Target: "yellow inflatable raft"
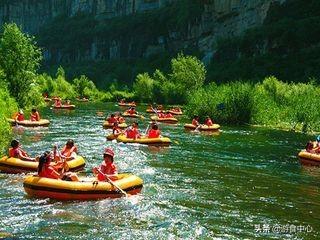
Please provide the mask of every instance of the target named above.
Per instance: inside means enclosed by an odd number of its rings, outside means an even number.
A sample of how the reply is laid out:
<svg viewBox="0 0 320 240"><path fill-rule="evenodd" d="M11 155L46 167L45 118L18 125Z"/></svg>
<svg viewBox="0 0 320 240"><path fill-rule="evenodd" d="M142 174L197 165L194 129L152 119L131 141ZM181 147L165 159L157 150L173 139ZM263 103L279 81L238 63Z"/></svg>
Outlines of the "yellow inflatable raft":
<svg viewBox="0 0 320 240"><path fill-rule="evenodd" d="M121 115L124 117L138 118L142 118L142 115L134 114L130 114L126 112L125 112Z"/></svg>
<svg viewBox="0 0 320 240"><path fill-rule="evenodd" d="M119 101L118 106L123 106L121 107L126 106L124 107L128 106L132 107L136 107L136 104L134 103L120 103Z"/></svg>
<svg viewBox="0 0 320 240"><path fill-rule="evenodd" d="M32 121L28 120L20 121L16 121L13 119L8 119L8 122L10 122L12 126L19 125L19 126L30 127L48 127L50 123L50 121L46 119L42 119L39 121Z"/></svg>
<svg viewBox="0 0 320 240"><path fill-rule="evenodd" d="M153 138L148 138L144 136L143 136L140 138L136 139L132 139L128 138L123 134L117 137L117 142L130 143L135 143L147 145L152 146L168 146L171 144L171 140L167 137Z"/></svg>
<svg viewBox="0 0 320 240"><path fill-rule="evenodd" d="M53 105L53 108L55 109L59 109L74 110L75 109L75 105L65 105L57 106Z"/></svg>
<svg viewBox="0 0 320 240"><path fill-rule="evenodd" d="M170 124L174 124L178 123L178 119L174 118L160 118L157 116L153 116L149 117L152 118L150 119L156 121Z"/></svg>
<svg viewBox="0 0 320 240"><path fill-rule="evenodd" d="M25 179L23 185L25 191L29 196L39 198L49 198L59 200L94 200L108 198L118 198L123 196L121 192L115 187L108 182L96 181L96 178L80 178L80 181L65 181L58 179L52 179L29 175ZM116 185L127 193L131 195L138 194L141 190L143 186L143 180L135 175L129 174L118 174L118 179L113 181Z"/></svg>
<svg viewBox="0 0 320 240"><path fill-rule="evenodd" d="M200 131L216 131L220 129L220 125L218 124L214 124L211 126L203 125L199 125L201 126L197 128L195 125L191 124L186 124L185 123L184 128L188 130L193 130L198 129Z"/></svg>
<svg viewBox="0 0 320 240"><path fill-rule="evenodd" d="M174 115L183 115L183 113L184 112L180 111L169 110L168 112Z"/></svg>
<svg viewBox="0 0 320 240"><path fill-rule="evenodd" d="M103 128L108 129L112 129L113 128L113 124L108 122L109 121L105 121L103 124ZM123 129L128 127L126 123L122 123L117 126L122 129Z"/></svg>
<svg viewBox="0 0 320 240"><path fill-rule="evenodd" d="M0 159L0 170L1 172L10 173L21 173L32 172L36 172L38 167L38 162L30 161L26 161L16 158L9 158L5 156ZM67 163L69 167L69 171L79 171L83 169L85 165L85 161L82 156L77 156L75 159L67 161Z"/></svg>
<svg viewBox="0 0 320 240"><path fill-rule="evenodd" d="M299 152L298 156L300 160L301 164L308 165L320 165L320 154L312 153L307 152L306 150L303 150Z"/></svg>

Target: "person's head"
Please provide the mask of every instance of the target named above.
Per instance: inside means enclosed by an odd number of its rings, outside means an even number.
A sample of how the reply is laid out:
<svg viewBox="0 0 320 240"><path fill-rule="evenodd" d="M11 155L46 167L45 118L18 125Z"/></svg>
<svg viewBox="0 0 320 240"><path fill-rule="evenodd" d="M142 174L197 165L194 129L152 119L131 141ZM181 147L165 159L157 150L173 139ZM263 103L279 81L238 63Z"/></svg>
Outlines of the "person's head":
<svg viewBox="0 0 320 240"><path fill-rule="evenodd" d="M18 140L15 139L11 141L11 147L14 148L18 148L20 144Z"/></svg>
<svg viewBox="0 0 320 240"><path fill-rule="evenodd" d="M198 120L199 118L199 116L198 115L194 115L194 119Z"/></svg>
<svg viewBox="0 0 320 240"><path fill-rule="evenodd" d="M51 156L49 151L44 152L40 157L39 160L38 170L38 174L40 174L43 168L43 166L51 161Z"/></svg>
<svg viewBox="0 0 320 240"><path fill-rule="evenodd" d="M138 123L137 122L133 122L132 125L132 127L137 128L138 128Z"/></svg>
<svg viewBox="0 0 320 240"><path fill-rule="evenodd" d="M312 141L308 141L308 142L306 146L306 150L312 150L313 148L313 142Z"/></svg>
<svg viewBox="0 0 320 240"><path fill-rule="evenodd" d="M211 118L208 116L206 116L207 121L209 119Z"/></svg>
<svg viewBox="0 0 320 240"><path fill-rule="evenodd" d="M115 116L115 114L111 114L111 117L114 118Z"/></svg>
<svg viewBox="0 0 320 240"><path fill-rule="evenodd" d="M32 113L36 113L37 111L34 107L31 111Z"/></svg>
<svg viewBox="0 0 320 240"><path fill-rule="evenodd" d="M107 164L110 160L111 163L113 163L114 157L114 152L112 148L105 148L103 156L104 158L104 160Z"/></svg>
<svg viewBox="0 0 320 240"><path fill-rule="evenodd" d="M153 124L152 127L153 130L158 130L158 125L157 124Z"/></svg>
<svg viewBox="0 0 320 240"><path fill-rule="evenodd" d="M74 141L71 139L70 139L66 142L66 146L69 148L72 148L74 145Z"/></svg>

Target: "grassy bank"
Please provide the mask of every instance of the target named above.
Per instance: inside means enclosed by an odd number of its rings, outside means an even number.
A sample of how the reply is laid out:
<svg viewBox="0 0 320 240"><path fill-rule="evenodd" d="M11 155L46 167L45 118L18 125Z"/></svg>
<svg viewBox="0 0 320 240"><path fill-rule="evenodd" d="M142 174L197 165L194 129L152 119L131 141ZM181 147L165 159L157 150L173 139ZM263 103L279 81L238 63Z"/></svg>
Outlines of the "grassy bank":
<svg viewBox="0 0 320 240"><path fill-rule="evenodd" d="M282 128L286 128L305 132L320 131L320 113L318 110L320 95L320 91L319 87L315 85L315 82L292 84L285 83L280 81L274 77L268 77L261 83L254 84L239 82L235 82L221 85L211 84L194 92L189 95L188 101L186 109L191 118L194 115L200 115L202 118L208 115L212 117L218 122L222 124L254 124Z"/></svg>

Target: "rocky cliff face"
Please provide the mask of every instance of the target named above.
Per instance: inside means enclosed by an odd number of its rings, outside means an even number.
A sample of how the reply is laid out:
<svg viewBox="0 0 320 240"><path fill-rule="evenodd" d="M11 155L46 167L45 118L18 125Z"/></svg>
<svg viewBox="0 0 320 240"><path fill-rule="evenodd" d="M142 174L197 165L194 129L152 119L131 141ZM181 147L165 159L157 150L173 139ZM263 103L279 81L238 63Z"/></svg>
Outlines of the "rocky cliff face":
<svg viewBox="0 0 320 240"><path fill-rule="evenodd" d="M261 25L263 22L273 2L282 2L286 0L200 0L204 7L201 19L188 25L187 34L181 34L175 31L169 32L168 36L156 35L157 41L148 42L138 51L131 51L135 52L134 57L144 57L148 56L154 52L161 51L165 48L174 49L182 49L187 45L192 44L205 54L204 62L206 62L210 60L214 52L214 42L221 37L229 37L239 35L249 28ZM89 14L99 21L105 19L111 19L115 17L131 15L137 12L153 11L178 0L2 0L0 3L0 24L7 22L15 22L22 26L23 30L33 34L37 34L41 28L58 16L63 15L69 17L75 16L79 12ZM88 45L88 50L83 54L78 52L76 60L87 59L107 59L132 57L130 51L124 53L120 53L121 48L131 49L132 41L120 41L120 39L113 39L107 43L102 39L93 38L92 43ZM49 48L46 54L47 59L59 55L56 61L63 59L63 51L53 55L51 46L44 46ZM124 47L125 43L129 46Z"/></svg>

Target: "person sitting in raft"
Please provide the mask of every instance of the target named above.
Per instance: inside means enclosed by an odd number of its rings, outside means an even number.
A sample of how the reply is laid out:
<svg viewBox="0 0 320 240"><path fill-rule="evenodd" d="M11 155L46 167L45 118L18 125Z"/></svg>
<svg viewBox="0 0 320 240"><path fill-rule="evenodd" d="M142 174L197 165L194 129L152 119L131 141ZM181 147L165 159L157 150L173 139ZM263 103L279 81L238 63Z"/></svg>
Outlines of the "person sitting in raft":
<svg viewBox="0 0 320 240"><path fill-rule="evenodd" d="M125 99L121 99L119 102L122 104L126 103L125 102Z"/></svg>
<svg viewBox="0 0 320 240"><path fill-rule="evenodd" d="M22 109L20 109L18 113L15 114L14 119L16 121L24 121L25 119L24 118L24 114Z"/></svg>
<svg viewBox="0 0 320 240"><path fill-rule="evenodd" d="M193 120L192 121L192 125L197 126L199 126L199 116L194 116Z"/></svg>
<svg viewBox="0 0 320 240"><path fill-rule="evenodd" d="M105 148L103 156L104 160L100 166L99 167L95 167L93 168L93 172L97 177L98 181L102 181L115 180L117 179L117 168L115 164L114 163L114 151L110 148Z"/></svg>
<svg viewBox="0 0 320 240"><path fill-rule="evenodd" d="M208 126L212 126L214 123L209 116L207 116L204 122L204 124Z"/></svg>
<svg viewBox="0 0 320 240"><path fill-rule="evenodd" d="M165 118L166 117L165 113L161 112L158 112L158 118Z"/></svg>
<svg viewBox="0 0 320 240"><path fill-rule="evenodd" d="M61 107L62 106L61 99L59 98L55 98L55 101L54 106L57 107Z"/></svg>
<svg viewBox="0 0 320 240"><path fill-rule="evenodd" d="M126 138L135 139L140 138L141 136L138 129L138 124L137 122L133 122L131 127L127 128L125 132Z"/></svg>
<svg viewBox="0 0 320 240"><path fill-rule="evenodd" d="M121 116L119 112L118 111L115 115L115 117L117 120L119 124L126 122L125 121L125 119Z"/></svg>
<svg viewBox="0 0 320 240"><path fill-rule="evenodd" d="M118 122L114 122L113 126L113 130L111 131L113 131L113 135L118 136L123 133L122 132L122 131L119 127L119 126Z"/></svg>
<svg viewBox="0 0 320 240"><path fill-rule="evenodd" d="M57 146L54 146L54 159L58 161L63 159L69 161L67 160L71 160L77 157L77 153L78 151L77 147L72 139L69 139L66 143L66 144L58 154L57 151Z"/></svg>
<svg viewBox="0 0 320 240"><path fill-rule="evenodd" d="M314 143L312 141L308 141L308 142L305 148L307 152L312 153L316 153L314 147Z"/></svg>
<svg viewBox="0 0 320 240"><path fill-rule="evenodd" d="M165 118L173 118L173 115L171 113L168 113L164 114Z"/></svg>
<svg viewBox="0 0 320 240"><path fill-rule="evenodd" d="M148 132L148 138L159 138L161 134L157 124L153 124L151 128Z"/></svg>
<svg viewBox="0 0 320 240"><path fill-rule="evenodd" d="M41 155L39 159L38 172L38 176L41 177L56 179L59 179L69 181L79 181L79 180L78 176L74 173L69 172L63 173L59 173L54 166L50 165L51 161L51 155L49 151L46 151L45 153Z"/></svg>
<svg viewBox="0 0 320 240"><path fill-rule="evenodd" d="M129 104L133 105L136 105L135 101L133 101Z"/></svg>
<svg viewBox="0 0 320 240"><path fill-rule="evenodd" d="M30 119L32 121L40 121L40 115L38 111L34 108L31 110L31 114Z"/></svg>
<svg viewBox="0 0 320 240"><path fill-rule="evenodd" d="M105 119L111 124L115 124L113 123L118 122L118 120L115 116L115 114L111 114L109 118Z"/></svg>
<svg viewBox="0 0 320 240"><path fill-rule="evenodd" d="M36 159L37 158L33 158L28 155L27 152L22 149L20 144L18 140L12 140L11 143L11 148L9 148L9 157L16 158L27 161L35 161Z"/></svg>
<svg viewBox="0 0 320 240"><path fill-rule="evenodd" d="M137 114L136 109L135 111L135 107L131 107L127 110L127 114L128 113L131 115Z"/></svg>

